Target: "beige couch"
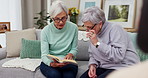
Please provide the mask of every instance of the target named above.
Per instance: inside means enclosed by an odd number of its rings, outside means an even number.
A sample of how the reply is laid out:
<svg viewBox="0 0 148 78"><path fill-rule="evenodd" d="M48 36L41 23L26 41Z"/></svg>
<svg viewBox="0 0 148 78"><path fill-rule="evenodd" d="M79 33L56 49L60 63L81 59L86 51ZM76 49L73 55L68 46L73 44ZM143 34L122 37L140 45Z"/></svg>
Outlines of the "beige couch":
<svg viewBox="0 0 148 78"><path fill-rule="evenodd" d="M7 50L6 49L6 48L1 48L0 51L0 78L45 78L41 73L38 67L35 72L30 71L20 68L4 68L3 69L2 64L5 62L12 59L16 58L17 57L12 57L10 56L15 56L19 57L18 53L13 55L13 54L11 55L12 52L9 53L5 51L7 51L11 51L12 50L8 50L9 49L14 49L7 46L7 49ZM89 57L88 54L88 50L87 52L89 43L88 41L84 42L83 40L79 40L78 43L78 50L77 59L76 59L78 63L78 68L79 66L78 71L77 78L79 78L83 72L84 73L88 68L88 61ZM129 33L130 36L132 40L137 51L138 52L141 59L141 61L142 61L148 58L147 55L142 54L140 49L137 47L136 42L136 35L138 34L134 33ZM14 38L18 37L17 38L19 37L18 36L23 36L24 34L19 33L21 35L18 35L18 32L17 30L16 33L10 34L6 34L7 40L6 40L7 44L7 45L11 46L9 45L14 46L19 46L15 44L12 45L8 43L12 43L12 40L11 42L12 38L13 36L11 35L14 35L16 36ZM37 40L40 40L40 34L41 30L35 30L35 35ZM20 50L21 47L16 47ZM6 58L6 56L9 57L11 58ZM11 40L8 40L10 37L11 39ZM29 34L30 33L26 34L29 35ZM12 36L11 38L10 36ZM18 38L22 38L20 37ZM26 38L28 38L27 36ZM18 41L17 39L16 41Z"/></svg>
<svg viewBox="0 0 148 78"><path fill-rule="evenodd" d="M38 67L35 72L30 71L25 69L19 68L3 68L2 65L4 63L7 61L11 60L12 59L16 59L14 58L18 57L18 53L16 52L13 55L12 52L13 54L12 50L14 47L12 46L18 46L17 49L18 49L17 51L20 51L21 47L19 43L19 42L16 41L20 40L22 40L17 38L22 38L20 37L24 38L24 36L23 35L29 35L29 33L25 34L24 34L25 32L24 30L22 35L22 33L23 32L16 31L13 33L6 33L6 37L8 38L6 38L7 46L8 46L6 50L6 48L1 48L0 51L0 78L45 78L41 73ZM87 50L88 48L88 43L90 42L86 41L86 42L82 40L79 40L78 43L78 50L77 59L76 59L78 63L78 68L79 66L78 71L77 78L79 78L83 72L87 70L88 66L87 67L88 63L88 59L89 59ZM41 30L36 30L35 33L36 39L39 40L40 40L40 36ZM13 38L17 39L16 40L13 41ZM29 38L30 39L34 40L34 38ZM11 39L12 40L9 40L7 39ZM29 37L25 37L26 38L27 38ZM15 57L12 56L17 56ZM14 36L15 34L15 38ZM16 43L13 43L14 42Z"/></svg>

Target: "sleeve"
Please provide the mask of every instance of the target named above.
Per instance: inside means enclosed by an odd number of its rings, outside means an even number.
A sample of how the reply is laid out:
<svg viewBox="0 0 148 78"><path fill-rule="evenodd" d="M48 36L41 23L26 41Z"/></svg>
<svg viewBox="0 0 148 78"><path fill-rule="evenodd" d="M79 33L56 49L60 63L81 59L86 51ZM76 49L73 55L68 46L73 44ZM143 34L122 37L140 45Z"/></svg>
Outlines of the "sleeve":
<svg viewBox="0 0 148 78"><path fill-rule="evenodd" d="M49 46L46 34L44 31L45 30L42 30L41 35L41 58L44 63L49 66L52 61L53 60L48 59L47 56L49 53Z"/></svg>
<svg viewBox="0 0 148 78"><path fill-rule="evenodd" d="M89 54L89 62L88 66L91 66L89 65L93 64L97 65L98 68L99 64L98 65L99 61L98 63L93 56L93 55L90 48L91 47L90 45L88 50Z"/></svg>
<svg viewBox="0 0 148 78"><path fill-rule="evenodd" d="M72 43L72 47L69 53L72 53L74 56L75 58L78 50L77 48L78 46L77 47L78 41L78 28L76 26L75 31L74 37Z"/></svg>
<svg viewBox="0 0 148 78"><path fill-rule="evenodd" d="M99 52L101 52L102 55L108 57L106 59L110 61L111 62L117 63L123 60L125 56L126 52L126 51L128 44L129 39L127 39L128 37L127 33L121 28L119 27L113 27L111 31L110 30L109 39L109 43L105 43L101 42L100 43L99 47L97 48Z"/></svg>

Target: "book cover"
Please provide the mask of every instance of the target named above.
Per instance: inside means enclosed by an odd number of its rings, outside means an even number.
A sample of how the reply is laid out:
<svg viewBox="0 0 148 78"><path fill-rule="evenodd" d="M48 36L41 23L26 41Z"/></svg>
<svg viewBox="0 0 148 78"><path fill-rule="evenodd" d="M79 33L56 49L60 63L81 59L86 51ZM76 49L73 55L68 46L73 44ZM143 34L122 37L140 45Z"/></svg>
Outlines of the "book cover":
<svg viewBox="0 0 148 78"><path fill-rule="evenodd" d="M74 60L62 59L59 58L59 57L52 55L48 54L50 55L47 55L48 58L52 60L54 59L59 63L69 63L77 65L77 62Z"/></svg>

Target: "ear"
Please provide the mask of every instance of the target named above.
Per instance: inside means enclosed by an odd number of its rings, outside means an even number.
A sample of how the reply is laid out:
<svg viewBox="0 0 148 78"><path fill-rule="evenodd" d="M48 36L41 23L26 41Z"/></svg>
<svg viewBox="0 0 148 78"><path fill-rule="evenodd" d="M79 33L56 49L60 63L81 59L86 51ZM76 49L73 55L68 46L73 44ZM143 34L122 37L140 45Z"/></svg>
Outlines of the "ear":
<svg viewBox="0 0 148 78"><path fill-rule="evenodd" d="M103 22L101 20L99 23L100 28L102 28L103 24Z"/></svg>

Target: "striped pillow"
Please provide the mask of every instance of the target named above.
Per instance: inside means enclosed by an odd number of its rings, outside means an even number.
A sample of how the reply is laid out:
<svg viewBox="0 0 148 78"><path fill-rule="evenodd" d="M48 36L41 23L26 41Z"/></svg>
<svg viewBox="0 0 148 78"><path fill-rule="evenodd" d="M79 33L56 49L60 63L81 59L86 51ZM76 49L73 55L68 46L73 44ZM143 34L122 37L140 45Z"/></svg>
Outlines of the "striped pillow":
<svg viewBox="0 0 148 78"><path fill-rule="evenodd" d="M22 48L20 54L20 58L23 58L21 59L26 58L41 58L41 49L40 45L41 45L39 40L27 40L23 38L22 39Z"/></svg>

